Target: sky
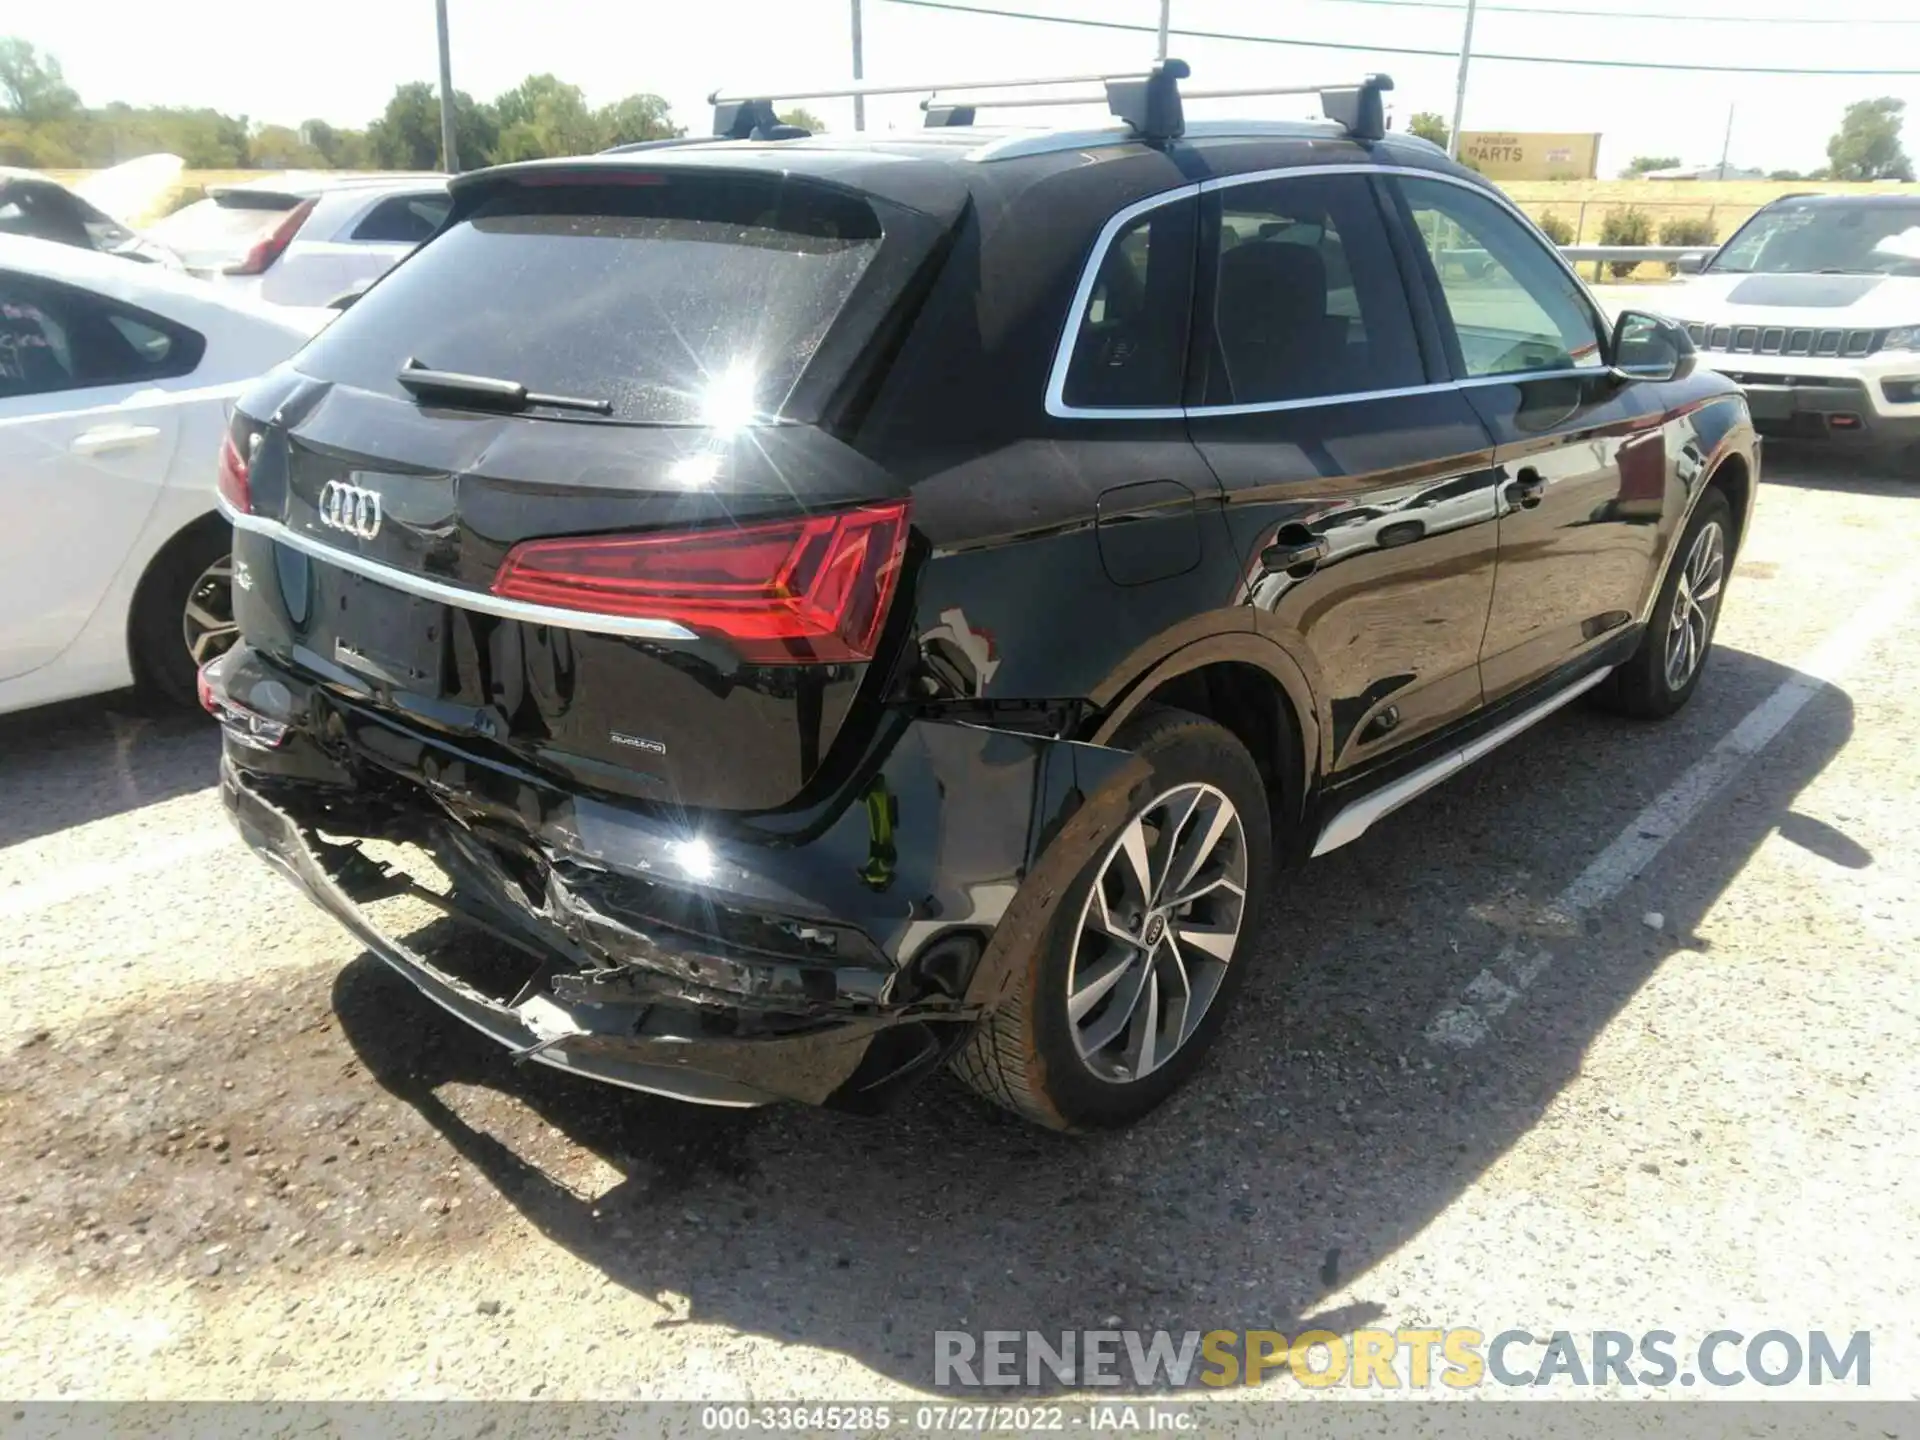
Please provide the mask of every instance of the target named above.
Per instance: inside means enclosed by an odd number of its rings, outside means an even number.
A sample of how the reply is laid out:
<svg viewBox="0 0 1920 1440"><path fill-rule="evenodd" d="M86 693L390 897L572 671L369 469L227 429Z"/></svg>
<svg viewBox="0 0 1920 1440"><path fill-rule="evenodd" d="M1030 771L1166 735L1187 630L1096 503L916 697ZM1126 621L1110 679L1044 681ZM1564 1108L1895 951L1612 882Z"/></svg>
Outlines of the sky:
<svg viewBox="0 0 1920 1440"><path fill-rule="evenodd" d="M0 34L20 35L56 56L86 103L205 105L263 123L365 125L401 82L436 78L433 0L330 0L324 5L248 0L65 0L0 0ZM454 85L484 100L542 70L581 86L594 105L646 90L666 96L679 123L698 133L711 123L704 96L716 87L794 90L850 78L850 0L449 0ZM1601 133L1600 174L1610 177L1637 154L1678 154L1685 163L1717 163L1732 107L1731 164L1767 169L1816 167L1848 101L1887 93L1908 101L1907 151L1920 158L1920 78L1718 75L1594 69L1476 59L1471 67L1463 129ZM1908 0L1484 0L1489 4L1658 12L1655 18L1551 16L1479 11L1475 51L1734 65L1920 69L1920 10ZM886 0L862 0L869 82L1071 73L1132 65L1151 58L1154 36L935 11ZM1452 115L1456 59L1258 45L1173 36L1169 52L1194 66L1193 86L1318 83L1382 70L1395 78L1395 129L1421 109ZM1171 0L1174 27L1238 31L1330 44L1401 45L1457 52L1465 10L1408 8L1341 0ZM1155 25L1160 0L956 0L1005 8ZM1188 114L1293 117L1314 113L1313 102L1296 97L1192 102ZM869 101L868 129L919 125L916 98ZM853 128L849 101L805 102L833 130ZM1052 109L1020 115L1040 123L1100 122L1101 113ZM1770 17L1811 17L1848 23L1768 23ZM1730 23L1666 18L1673 14L1725 16Z"/></svg>

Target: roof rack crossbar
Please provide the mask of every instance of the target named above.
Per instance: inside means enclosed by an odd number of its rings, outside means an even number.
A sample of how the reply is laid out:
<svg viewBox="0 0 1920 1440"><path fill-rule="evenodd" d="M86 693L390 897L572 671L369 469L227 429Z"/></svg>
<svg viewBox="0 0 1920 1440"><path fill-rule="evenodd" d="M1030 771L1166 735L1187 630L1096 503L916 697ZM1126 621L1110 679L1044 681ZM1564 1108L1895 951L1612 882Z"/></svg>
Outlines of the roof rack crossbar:
<svg viewBox="0 0 1920 1440"><path fill-rule="evenodd" d="M707 103L717 105L754 101L779 102L814 99L881 96L959 91L989 90L1099 83L1112 79L1145 78L1153 67L1135 69L1048 77L985 79L953 82L885 83L864 83L780 93L712 91Z"/></svg>
<svg viewBox="0 0 1920 1440"><path fill-rule="evenodd" d="M1192 73L1184 61L1168 59L1143 69L1095 74L911 84L862 84L759 95L712 92L708 101L715 106L714 135L725 138L763 137L776 122L773 107L776 102L833 98L925 94L921 107L930 126L969 125L980 109L1093 104L1104 98L1111 112L1149 142L1178 138L1185 130L1183 99L1197 99L1318 94L1324 114L1358 140L1375 141L1385 137L1384 93L1395 88L1391 76L1370 74L1357 83L1234 87L1181 91L1178 83ZM1038 96L973 94L1098 83L1105 93Z"/></svg>

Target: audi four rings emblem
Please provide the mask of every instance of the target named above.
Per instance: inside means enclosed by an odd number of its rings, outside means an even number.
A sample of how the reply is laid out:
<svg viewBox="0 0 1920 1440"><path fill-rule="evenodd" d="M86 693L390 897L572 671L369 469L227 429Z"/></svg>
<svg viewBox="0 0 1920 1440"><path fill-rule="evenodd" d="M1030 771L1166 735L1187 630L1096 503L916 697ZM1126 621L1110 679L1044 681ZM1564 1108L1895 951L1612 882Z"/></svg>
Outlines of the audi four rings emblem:
<svg viewBox="0 0 1920 1440"><path fill-rule="evenodd" d="M319 499L319 518L325 526L354 535L363 540L371 540L378 534L382 520L381 499L378 492L339 481L329 481L322 488Z"/></svg>

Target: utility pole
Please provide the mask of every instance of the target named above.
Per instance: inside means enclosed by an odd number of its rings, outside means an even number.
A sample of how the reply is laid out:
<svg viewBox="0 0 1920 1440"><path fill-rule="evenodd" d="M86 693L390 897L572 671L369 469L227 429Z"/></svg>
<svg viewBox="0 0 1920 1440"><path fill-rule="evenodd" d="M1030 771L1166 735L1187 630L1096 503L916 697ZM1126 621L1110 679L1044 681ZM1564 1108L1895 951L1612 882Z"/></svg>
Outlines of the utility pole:
<svg viewBox="0 0 1920 1440"><path fill-rule="evenodd" d="M451 74L447 0L436 0L436 15L438 38L440 109L443 155L443 170L454 174L459 168L454 121L454 112Z"/></svg>
<svg viewBox="0 0 1920 1440"><path fill-rule="evenodd" d="M1169 47L1170 15L1171 0L1161 0L1160 6L1156 58L1161 61L1167 60Z"/></svg>
<svg viewBox="0 0 1920 1440"><path fill-rule="evenodd" d="M1723 143L1723 148L1718 173L1718 180L1726 181L1730 151L1731 135L1733 130L1735 110L1735 105L1730 103L1727 123Z"/></svg>
<svg viewBox="0 0 1920 1440"><path fill-rule="evenodd" d="M1476 0L1467 0L1465 20L1460 52L1454 111L1446 149L1449 158L1457 158L1468 78L1473 31L1476 13Z"/></svg>
<svg viewBox="0 0 1920 1440"><path fill-rule="evenodd" d="M863 80L862 0L851 0L852 73L856 84ZM856 94L853 99L854 127L856 131L863 131L865 122L864 97Z"/></svg>

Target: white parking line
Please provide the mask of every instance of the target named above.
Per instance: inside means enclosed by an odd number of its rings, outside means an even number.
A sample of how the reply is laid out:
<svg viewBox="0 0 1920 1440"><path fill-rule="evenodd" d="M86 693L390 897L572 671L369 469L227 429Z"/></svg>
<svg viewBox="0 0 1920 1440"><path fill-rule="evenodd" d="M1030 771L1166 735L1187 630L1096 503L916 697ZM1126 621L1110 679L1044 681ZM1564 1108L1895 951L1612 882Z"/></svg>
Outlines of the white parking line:
<svg viewBox="0 0 1920 1440"><path fill-rule="evenodd" d="M141 851L128 859L81 864L58 872L53 878L0 891L0 924L15 921L137 878L193 862L239 842L238 833L225 824Z"/></svg>
<svg viewBox="0 0 1920 1440"><path fill-rule="evenodd" d="M1842 677L1905 616L1915 598L1916 580L1906 574L1887 584L1803 660L1791 675L1670 787L1640 812L1552 903L1549 913L1572 930L1585 914L1613 900L1675 838L1714 795L1783 730L1819 691ZM1531 942L1510 944L1433 1018L1425 1033L1430 1043L1456 1049L1470 1049L1486 1038L1493 1024L1552 963L1552 953Z"/></svg>

